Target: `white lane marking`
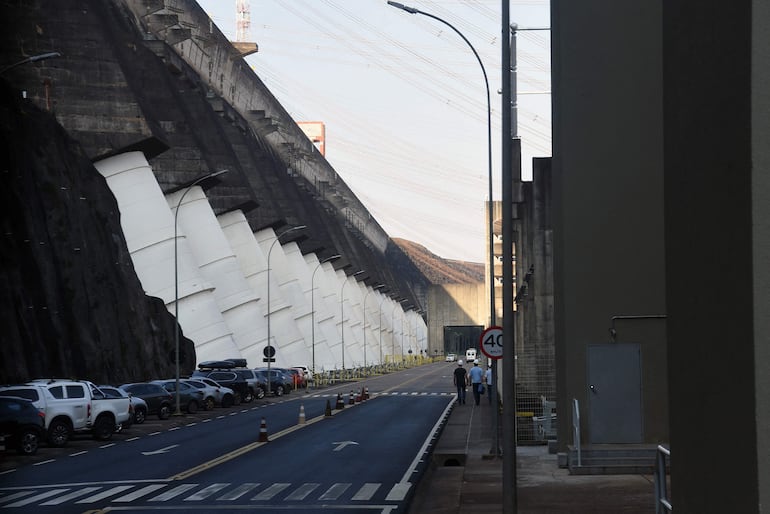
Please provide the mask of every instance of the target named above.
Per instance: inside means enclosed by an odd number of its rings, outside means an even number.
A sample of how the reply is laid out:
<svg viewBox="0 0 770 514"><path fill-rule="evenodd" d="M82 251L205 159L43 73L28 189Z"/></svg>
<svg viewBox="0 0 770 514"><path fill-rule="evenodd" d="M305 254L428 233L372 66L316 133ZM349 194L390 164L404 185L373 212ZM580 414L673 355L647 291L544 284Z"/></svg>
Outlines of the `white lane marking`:
<svg viewBox="0 0 770 514"><path fill-rule="evenodd" d="M165 484L155 484L146 486L136 491L134 491L128 494L112 500L114 502L130 502L147 495L153 492L164 488L168 486Z"/></svg>
<svg viewBox="0 0 770 514"><path fill-rule="evenodd" d="M239 498L245 494L249 492L260 485L259 483L244 483L233 490L222 496L216 499L219 501L228 501L235 500Z"/></svg>
<svg viewBox="0 0 770 514"><path fill-rule="evenodd" d="M289 483L275 483L269 487L252 498L252 500L261 501L269 500L287 488L292 484Z"/></svg>
<svg viewBox="0 0 770 514"><path fill-rule="evenodd" d="M350 483L336 483L327 490L318 500L335 500L345 492L351 485Z"/></svg>
<svg viewBox="0 0 770 514"><path fill-rule="evenodd" d="M365 483L359 490L352 498L353 501L365 501L370 500L379 488L381 484L375 483Z"/></svg>
<svg viewBox="0 0 770 514"><path fill-rule="evenodd" d="M386 497L386 501L403 501L405 498L412 484L408 482L402 482L394 485L393 487Z"/></svg>
<svg viewBox="0 0 770 514"><path fill-rule="evenodd" d="M168 446L157 450L146 452L141 452L141 454L147 456L168 453L169 450L179 446L179 445L175 444L175 445Z"/></svg>
<svg viewBox="0 0 770 514"><path fill-rule="evenodd" d="M176 497L198 486L198 484L183 484L169 491L167 491L159 495L148 500L152 502L158 502L167 501Z"/></svg>
<svg viewBox="0 0 770 514"><path fill-rule="evenodd" d="M79 504L94 503L134 487L132 484L127 486L117 486L92 496L83 499L75 502Z"/></svg>
<svg viewBox="0 0 770 514"><path fill-rule="evenodd" d="M207 487L185 499L184 501L199 501L205 499L214 494L229 486L229 483L215 483Z"/></svg>
<svg viewBox="0 0 770 514"><path fill-rule="evenodd" d="M286 498L287 501L296 501L303 500L311 493L321 485L318 483L304 483Z"/></svg>
<svg viewBox="0 0 770 514"><path fill-rule="evenodd" d="M86 487L86 488L78 490L66 495L57 498L41 504L43 506L48 506L57 505L91 493L100 489L100 487Z"/></svg>
<svg viewBox="0 0 770 514"><path fill-rule="evenodd" d="M332 444L338 446L332 451L339 451L350 445L358 445L360 444L354 441L344 441L342 442L333 442Z"/></svg>
<svg viewBox="0 0 770 514"><path fill-rule="evenodd" d="M2 508L11 508L25 506L36 501L60 494L68 491L68 489L53 489L24 499L11 504L6 505Z"/></svg>

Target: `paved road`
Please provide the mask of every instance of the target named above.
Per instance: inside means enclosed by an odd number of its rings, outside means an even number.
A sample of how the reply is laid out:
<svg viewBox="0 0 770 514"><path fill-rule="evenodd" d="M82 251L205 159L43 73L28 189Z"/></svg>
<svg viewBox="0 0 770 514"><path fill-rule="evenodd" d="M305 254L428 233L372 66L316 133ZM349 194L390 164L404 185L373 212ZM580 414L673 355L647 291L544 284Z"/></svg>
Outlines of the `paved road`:
<svg viewBox="0 0 770 514"><path fill-rule="evenodd" d="M293 393L287 397L164 421L154 419L116 435L107 445L81 437L65 449L42 448L35 462L12 468L14 459L4 459L0 479L0 507L9 512L143 512L159 510L166 512L197 510L220 512L293 510L336 512L404 512L423 470L431 444L453 398L445 366L436 364L318 391ZM349 388L370 391L371 400L349 405ZM344 393L345 408L326 416L327 405L334 409L338 393ZM259 442L261 419L266 421L269 443ZM305 415L305 424L299 424L300 406Z"/></svg>

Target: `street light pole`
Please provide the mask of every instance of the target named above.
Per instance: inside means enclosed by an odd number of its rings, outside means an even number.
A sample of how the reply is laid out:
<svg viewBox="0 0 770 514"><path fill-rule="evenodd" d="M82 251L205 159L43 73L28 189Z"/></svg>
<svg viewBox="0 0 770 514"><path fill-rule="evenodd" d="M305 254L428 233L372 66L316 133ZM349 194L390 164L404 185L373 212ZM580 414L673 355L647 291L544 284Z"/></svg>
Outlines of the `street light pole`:
<svg viewBox="0 0 770 514"><path fill-rule="evenodd" d="M314 280L315 274L323 264L339 259L342 256L337 254L329 257L319 262L314 271L311 277L311 318L312 362L312 373L314 377L316 372L315 367L315 326L314 315L315 311L314 306Z"/></svg>
<svg viewBox="0 0 770 514"><path fill-rule="evenodd" d="M366 302L369 294L374 291L379 290L385 287L385 284L380 284L369 289L364 297L363 316L363 337L364 345L363 343L364 353L364 372L366 375Z"/></svg>
<svg viewBox="0 0 770 514"><path fill-rule="evenodd" d="M182 202L187 193L195 186L208 179L218 176L229 171L226 169L210 173L195 180L184 188L185 190L178 201L176 207L174 214L174 271L175 293L175 310L174 314L177 326L175 332L175 409L174 416L181 416L179 384L180 378L180 348L179 333L181 329L179 322L179 290L178 267L178 217ZM46 55L54 56L50 54L42 54Z"/></svg>
<svg viewBox="0 0 770 514"><path fill-rule="evenodd" d="M479 64L483 75L486 90L487 110L488 169L488 198L489 202L488 213L489 265L490 287L490 326L496 325L495 298L494 275L494 259L493 226L494 219L492 206L493 198L493 181L491 103L488 77L482 61L476 50L470 42L458 29L448 22L437 16L403 4L389 0L387 4L411 14L419 14L433 19L447 26L455 32L468 46L471 50Z"/></svg>
<svg viewBox="0 0 770 514"><path fill-rule="evenodd" d="M347 283L349 277L347 275L342 283L340 297L341 324L341 340L342 362L342 369L344 374L345 368L345 357L344 334L344 288ZM360 270L349 276L354 277L364 273L364 270Z"/></svg>
<svg viewBox="0 0 770 514"><path fill-rule="evenodd" d="M265 356L267 360L267 378L268 382L267 386L268 390L271 390L271 379L272 381L270 366L274 353L271 343L271 331L270 316L271 312L270 291L270 258L275 244L279 242L282 236L290 232L306 228L306 225L299 225L287 229L276 236L269 249L267 261L267 344Z"/></svg>

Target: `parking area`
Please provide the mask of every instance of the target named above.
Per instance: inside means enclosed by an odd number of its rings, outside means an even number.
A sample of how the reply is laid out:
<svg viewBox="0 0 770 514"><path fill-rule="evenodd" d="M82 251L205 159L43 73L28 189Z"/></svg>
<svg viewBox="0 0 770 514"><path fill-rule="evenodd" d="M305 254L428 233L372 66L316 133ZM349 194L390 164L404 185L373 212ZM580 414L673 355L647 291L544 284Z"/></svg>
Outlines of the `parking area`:
<svg viewBox="0 0 770 514"><path fill-rule="evenodd" d="M199 410L193 414L184 413L180 416L171 415L168 419L161 419L155 415L148 416L143 424L134 424L113 434L111 439L106 441L99 441L93 438L91 434L85 433L78 433L72 436L66 446L58 448L43 443L35 455L27 456L19 455L14 449L6 449L0 452L0 474L18 467L43 462L47 460L69 455L97 447L114 444L136 437L144 436L157 432L164 431L224 415L228 415L232 412L272 403L278 401L292 400L305 394L305 390L299 390L286 397L267 397L263 399L228 407L216 407L211 410Z"/></svg>

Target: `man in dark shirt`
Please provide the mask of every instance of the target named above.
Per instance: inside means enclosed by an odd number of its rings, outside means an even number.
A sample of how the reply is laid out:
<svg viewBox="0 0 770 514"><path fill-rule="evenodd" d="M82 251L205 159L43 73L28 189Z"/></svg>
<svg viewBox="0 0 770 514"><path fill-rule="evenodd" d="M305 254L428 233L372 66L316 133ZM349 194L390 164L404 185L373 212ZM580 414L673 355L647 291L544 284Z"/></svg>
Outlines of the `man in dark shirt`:
<svg viewBox="0 0 770 514"><path fill-rule="evenodd" d="M465 404L466 389L467 381L467 373L463 365L463 361L459 359L458 365L453 374L454 383L457 389L457 398L458 404Z"/></svg>

